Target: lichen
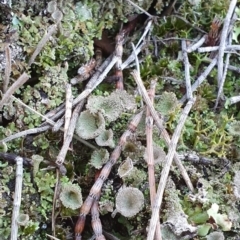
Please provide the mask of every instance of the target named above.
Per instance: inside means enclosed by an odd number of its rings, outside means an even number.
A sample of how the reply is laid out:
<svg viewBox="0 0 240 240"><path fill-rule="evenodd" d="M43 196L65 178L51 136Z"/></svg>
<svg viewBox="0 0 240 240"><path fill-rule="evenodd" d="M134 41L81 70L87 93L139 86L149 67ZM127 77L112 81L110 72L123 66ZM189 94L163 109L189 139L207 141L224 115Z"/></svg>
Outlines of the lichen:
<svg viewBox="0 0 240 240"><path fill-rule="evenodd" d="M224 240L225 238L222 232L213 232L211 233L207 236L206 237L207 240Z"/></svg>
<svg viewBox="0 0 240 240"><path fill-rule="evenodd" d="M117 90L113 92L110 95L105 97L101 96L93 96L89 97L88 102L86 107L90 112L94 114L100 111L106 119L106 120L110 122L114 121L118 118L119 118L121 114L125 111L135 110L136 106L135 99L129 94L125 91L121 91Z"/></svg>
<svg viewBox="0 0 240 240"><path fill-rule="evenodd" d="M70 183L66 183L62 185L62 187L60 195L60 199L63 205L67 208L73 209L74 210L80 208L83 202L82 197L81 189L78 185Z"/></svg>
<svg viewBox="0 0 240 240"><path fill-rule="evenodd" d="M133 169L133 163L132 161L129 157L121 163L118 169L118 174L122 179L125 176L129 175L130 173Z"/></svg>
<svg viewBox="0 0 240 240"><path fill-rule="evenodd" d="M101 113L99 112L96 114L95 115L91 114L89 110L88 110L81 112L81 113L77 121L76 128L76 132L81 138L86 139L92 139L98 136L101 132L105 130L105 121Z"/></svg>
<svg viewBox="0 0 240 240"><path fill-rule="evenodd" d="M165 92L160 95L159 99L156 100L155 105L155 109L160 112L160 114L164 115L164 116L168 115L173 112L179 107L179 103L177 98L176 97L175 93L171 92Z"/></svg>
<svg viewBox="0 0 240 240"><path fill-rule="evenodd" d="M109 130L102 131L95 139L96 143L100 146L103 146L113 148L115 145L113 138L113 132L110 128Z"/></svg>
<svg viewBox="0 0 240 240"><path fill-rule="evenodd" d="M131 217L135 216L138 212L142 210L144 203L144 196L142 192L136 188L128 187L127 187L120 190L119 191L116 197L116 208L117 212L121 213L123 216L127 217Z"/></svg>
<svg viewBox="0 0 240 240"><path fill-rule="evenodd" d="M165 213L165 217L164 215L165 220L163 224L169 226L172 231L175 235L179 237L183 237L183 236L187 239L189 239L197 235L197 228L194 226L188 223L187 218L188 220L188 217L184 212L180 203L180 200L178 196L178 192L175 185L173 181L169 178L167 182L165 193L165 199L166 203L164 211Z"/></svg>
<svg viewBox="0 0 240 240"><path fill-rule="evenodd" d="M101 169L104 164L108 161L109 157L109 153L106 149L102 148L101 149L95 150L93 152L91 156L91 158L89 164L97 169Z"/></svg>

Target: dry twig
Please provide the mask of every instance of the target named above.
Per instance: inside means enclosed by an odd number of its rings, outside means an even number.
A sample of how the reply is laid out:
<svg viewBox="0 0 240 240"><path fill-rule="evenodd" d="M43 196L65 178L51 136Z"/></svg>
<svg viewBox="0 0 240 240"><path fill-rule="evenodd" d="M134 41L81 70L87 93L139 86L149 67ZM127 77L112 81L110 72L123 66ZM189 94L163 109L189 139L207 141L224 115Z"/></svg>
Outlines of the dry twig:
<svg viewBox="0 0 240 240"><path fill-rule="evenodd" d="M195 44L189 46L186 51L189 53L190 53L196 50L201 46L203 45L206 40L207 36L208 35L205 35L199 39L197 43L193 43Z"/></svg>
<svg viewBox="0 0 240 240"><path fill-rule="evenodd" d="M158 219L159 219L159 213L162 201L164 191L172 162L176 149L178 140L180 136L181 132L190 110L191 110L192 106L195 101L195 99L190 99L183 110L179 120L179 122L175 130L171 140L169 144L169 148L168 153L166 157L166 163L161 173L161 177L158 186L157 194L155 199L154 204L152 215L150 222L149 230L147 240L153 240L156 227Z"/></svg>
<svg viewBox="0 0 240 240"><path fill-rule="evenodd" d="M11 71L11 51L9 47L9 43L8 42L5 46L5 51L6 61L5 72L3 84L3 93L5 93L7 91L9 83Z"/></svg>
<svg viewBox="0 0 240 240"><path fill-rule="evenodd" d="M11 230L11 240L17 240L18 238L18 226L17 219L20 211L21 201L22 188L23 172L23 160L21 157L17 156L16 159L16 174L15 189L13 207L12 217Z"/></svg>
<svg viewBox="0 0 240 240"><path fill-rule="evenodd" d="M66 140L67 132L69 128L71 116L72 114L72 103L73 99L72 94L71 86L72 85L68 84L66 86L66 105L65 116L64 133L64 141Z"/></svg>
<svg viewBox="0 0 240 240"><path fill-rule="evenodd" d="M137 84L140 89L145 102L147 106L148 106L152 116L155 121L155 123L159 130L161 134L161 135L168 146L169 146L170 142L170 138L168 133L165 129L162 123L163 121L158 117L158 113L155 110L149 98L146 90L142 82L141 78L139 74L135 69L132 73L133 76ZM190 179L186 171L178 157L177 153L175 153L174 158L174 160L180 171L182 175L184 180L190 191L193 191L194 189Z"/></svg>
<svg viewBox="0 0 240 240"><path fill-rule="evenodd" d="M192 91L192 92L196 91L197 88L201 85L208 75L212 70L213 68L217 63L217 57L216 55L214 59L212 59L212 60L208 67L205 70L197 79L192 85L191 87ZM180 101L181 102L185 102L187 100L187 96L185 94Z"/></svg>
<svg viewBox="0 0 240 240"><path fill-rule="evenodd" d="M81 110L82 109L85 102L83 99L76 107L73 112L69 127L67 133L66 138L62 147L56 159L56 164L60 165L63 164L64 161L68 150L73 137L74 132L77 120L79 116L79 114Z"/></svg>
<svg viewBox="0 0 240 240"><path fill-rule="evenodd" d="M29 75L28 74L24 72L12 85L5 93L3 96L1 101L0 102L0 111L5 103L6 104L9 99L15 91L19 88L29 79Z"/></svg>
<svg viewBox="0 0 240 240"><path fill-rule="evenodd" d="M190 66L187 53L187 48L186 41L184 40L182 40L182 50L184 63L185 71L186 90L187 92L187 99L192 99L193 97L191 86L190 71Z"/></svg>
<svg viewBox="0 0 240 240"><path fill-rule="evenodd" d="M227 36L228 36L228 31L233 13L237 3L237 0L231 0L229 7L228 12L225 19L221 35L220 40L218 55L218 86L220 86L222 78L223 78L223 60L225 48Z"/></svg>
<svg viewBox="0 0 240 240"><path fill-rule="evenodd" d="M28 63L28 67L29 66L33 63L40 52L52 35L57 29L57 24L54 24L48 27L48 31L39 42L37 45L35 50L32 55Z"/></svg>
<svg viewBox="0 0 240 240"><path fill-rule="evenodd" d="M148 107L147 106L146 113L146 129L147 149L147 157L148 171L148 175L150 194L150 198L152 210L153 210L154 202L156 195L155 173L154 168L154 163L153 144L152 134L153 124L153 119L151 115L151 113ZM149 91L148 90L149 97L152 103L153 103L154 99L156 83L156 80L153 80L151 83ZM158 219L155 236L156 239L161 240L162 238L161 234L160 223Z"/></svg>

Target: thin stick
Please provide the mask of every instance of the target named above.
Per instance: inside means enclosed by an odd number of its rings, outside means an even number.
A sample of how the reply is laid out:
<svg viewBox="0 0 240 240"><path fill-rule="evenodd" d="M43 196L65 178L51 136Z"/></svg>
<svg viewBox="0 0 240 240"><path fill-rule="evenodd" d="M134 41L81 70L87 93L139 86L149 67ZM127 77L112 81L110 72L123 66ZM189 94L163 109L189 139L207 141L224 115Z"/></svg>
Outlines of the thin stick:
<svg viewBox="0 0 240 240"><path fill-rule="evenodd" d="M16 138L24 136L31 133L32 131L32 134L45 131L50 128L48 124L46 130L44 130L46 126L44 125L42 126L38 128L30 129L29 132L27 132L28 130L15 134L4 139L0 141L0 143L6 141L4 140L8 141L12 140ZM27 105L17 98L13 96L10 97L12 98L22 105L28 109L32 112L40 116L44 119L50 124L53 126L57 125L55 124L57 123L48 118L32 108ZM73 138L81 142L87 146L93 149L96 149L96 147L90 143L85 140L80 138L80 137L75 134L74 134ZM63 132L64 132L64 130L61 126L60 130Z"/></svg>
<svg viewBox="0 0 240 240"><path fill-rule="evenodd" d="M52 214L51 216L52 220L52 233L55 238L56 234L56 229L55 227L56 221L55 211L57 196L59 184L59 177L60 179L59 169L56 169L56 182L55 186L53 199Z"/></svg>
<svg viewBox="0 0 240 240"><path fill-rule="evenodd" d="M191 86L190 71L190 66L187 53L187 47L186 42L184 39L182 42L182 50L184 63L185 71L186 90L187 92L187 99L192 99L193 97Z"/></svg>
<svg viewBox="0 0 240 240"><path fill-rule="evenodd" d="M73 112L69 127L67 133L66 138L62 147L56 159L56 164L61 165L62 165L64 161L69 148L71 142L73 137L73 135L75 128L78 117L80 112L83 107L85 101L83 100L77 105Z"/></svg>
<svg viewBox="0 0 240 240"><path fill-rule="evenodd" d="M140 10L148 16L152 18L153 16L146 11L142 8L138 6L138 5L134 3L130 0L127 0L129 3L135 7Z"/></svg>
<svg viewBox="0 0 240 240"><path fill-rule="evenodd" d="M5 46L5 51L6 61L5 72L3 84L3 93L5 93L7 91L9 83L11 71L11 51L9 47L9 43L8 42Z"/></svg>
<svg viewBox="0 0 240 240"><path fill-rule="evenodd" d="M153 119L150 112L149 108L147 106L146 113L146 129L147 149L147 155L148 173L148 177L150 193L150 198L152 210L153 211L154 202L156 195L155 173L154 168L154 162L153 145L153 141L152 137L153 131L152 133L153 125ZM154 81L151 81L150 90L148 91L149 97L152 103L153 103L154 99L156 83L156 80L152 80ZM155 238L159 240L162 240L160 225L159 219L158 221L155 234Z"/></svg>
<svg viewBox="0 0 240 240"><path fill-rule="evenodd" d="M136 45L136 49L137 48L139 47L141 42L143 42L146 36L150 30L153 22L153 20L151 17L149 21L148 19L148 22L145 28L144 32Z"/></svg>
<svg viewBox="0 0 240 240"><path fill-rule="evenodd" d="M228 31L230 25L231 19L232 16L237 3L237 0L231 0L229 7L228 12L226 16L221 34L219 47L218 56L218 85L219 87L223 76L223 61L224 53Z"/></svg>
<svg viewBox="0 0 240 240"><path fill-rule="evenodd" d="M92 227L95 235L95 239L98 240L106 240L106 239L103 234L102 230L102 226L101 221L99 217L99 211L98 200L100 196L100 191L97 197L94 201L91 208Z"/></svg>
<svg viewBox="0 0 240 240"><path fill-rule="evenodd" d="M135 60L135 55L133 51L130 56L125 61L121 66L121 69L125 69L129 64ZM143 48L145 44L146 43L141 43L143 44L139 45L138 49L137 47L135 51L137 55L140 53Z"/></svg>
<svg viewBox="0 0 240 240"><path fill-rule="evenodd" d="M194 51L204 44L204 43L206 40L207 35L205 35L199 39L198 42L192 45L187 48L187 52L190 53Z"/></svg>
<svg viewBox="0 0 240 240"><path fill-rule="evenodd" d="M47 236L51 239L56 240L60 240L60 239L55 237L48 234L45 235Z"/></svg>
<svg viewBox="0 0 240 240"><path fill-rule="evenodd" d="M229 101L230 105L234 104L238 102L240 102L240 96L234 96L230 98L229 97Z"/></svg>
<svg viewBox="0 0 240 240"><path fill-rule="evenodd" d="M158 114L154 108L149 98L146 90L143 84L140 76L137 72L136 70L133 70L132 74L137 84L140 89L144 100L147 106L148 106L152 116L155 121L155 123L159 130L161 134L161 135L168 146L169 146L170 142L170 138L168 133L163 126L162 121L159 117ZM190 179L185 169L182 164L182 163L178 157L177 153L175 153L174 158L174 160L180 171L184 180L190 191L194 191L194 189Z"/></svg>
<svg viewBox="0 0 240 240"><path fill-rule="evenodd" d="M224 69L223 76L220 83L218 90L217 98L215 104L214 109L215 111L217 107L222 93L224 84L226 79L228 67L231 54L232 53L228 53L226 57L226 59Z"/></svg>
<svg viewBox="0 0 240 240"><path fill-rule="evenodd" d="M1 101L0 102L0 111L1 111L4 104L6 104L9 99L14 92L19 88L28 80L30 76L26 73L24 72L12 85L5 93L3 96Z"/></svg>
<svg viewBox="0 0 240 240"><path fill-rule="evenodd" d="M156 197L153 210L152 215L150 222L149 230L147 238L147 240L153 240L156 227L158 219L159 219L159 213L162 201L164 191L172 162L174 155L176 151L177 143L181 134L181 131L183 127L185 122L194 102L195 102L195 99L190 99L183 110L179 120L179 122L175 130L169 145L169 148L168 153L166 157L166 163L161 173L161 177L158 186L157 194Z"/></svg>
<svg viewBox="0 0 240 240"><path fill-rule="evenodd" d="M192 92L196 91L197 88L201 85L208 75L212 70L213 68L217 63L217 57L216 55L214 59L212 59L212 60L208 67L205 70L197 79L192 85L191 88L192 88ZM185 102L187 100L187 96L185 94L180 101L181 102Z"/></svg>
<svg viewBox="0 0 240 240"><path fill-rule="evenodd" d="M0 143L6 143L13 140L17 138L23 137L27 135L35 134L47 131L50 127L49 125L41 127L37 128L34 128L23 131L9 136L10 137L3 138L5 139L0 140Z"/></svg>
<svg viewBox="0 0 240 240"><path fill-rule="evenodd" d="M118 58L117 56L113 56L112 60L102 73L96 80L95 82L91 81L90 80L86 87L86 88L73 102L73 106L75 106L77 104L89 95L103 80L111 69L115 64L117 62Z"/></svg>
<svg viewBox="0 0 240 240"><path fill-rule="evenodd" d="M57 24L54 24L48 27L48 31L39 42L37 45L35 50L32 55L28 63L28 67L29 66L33 63L40 52L50 38L57 29Z"/></svg>
<svg viewBox="0 0 240 240"><path fill-rule="evenodd" d="M17 240L18 238L18 226L17 219L19 214L21 203L22 186L23 174L23 160L22 158L18 156L16 159L16 174L15 189L13 207L12 217L11 230L11 240Z"/></svg>
<svg viewBox="0 0 240 240"><path fill-rule="evenodd" d="M201 53L215 51L219 49L219 46L214 46L210 47L202 47L198 49L198 52ZM227 45L225 48L225 52L228 51L240 51L240 46L238 45Z"/></svg>
<svg viewBox="0 0 240 240"><path fill-rule="evenodd" d="M68 84L66 86L66 104L65 117L64 134L64 140L65 142L67 133L70 123L70 121L72 113L72 104L73 100L71 86L72 85Z"/></svg>

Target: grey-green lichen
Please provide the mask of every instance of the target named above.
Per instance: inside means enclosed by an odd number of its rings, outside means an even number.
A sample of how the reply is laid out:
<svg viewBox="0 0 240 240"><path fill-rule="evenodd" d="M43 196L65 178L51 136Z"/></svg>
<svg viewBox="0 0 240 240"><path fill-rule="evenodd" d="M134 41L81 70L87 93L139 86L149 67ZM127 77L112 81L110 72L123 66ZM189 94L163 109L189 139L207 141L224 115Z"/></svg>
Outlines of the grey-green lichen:
<svg viewBox="0 0 240 240"><path fill-rule="evenodd" d="M86 139L92 139L98 136L101 132L105 130L105 122L104 118L100 112L97 113L93 115L89 110L88 110L81 112L81 113L77 121L76 128L76 132L81 138Z"/></svg>
<svg viewBox="0 0 240 240"><path fill-rule="evenodd" d="M123 182L126 184L136 188L144 184L147 179L147 174L145 169L140 169L134 166L131 171L130 170L128 174L122 176Z"/></svg>
<svg viewBox="0 0 240 240"><path fill-rule="evenodd" d="M100 111L106 119L106 120L110 122L114 121L118 118L119 118L122 113L126 111L133 111L136 107L136 105L134 97L125 91L119 90L115 90L117 91L113 91L110 95L105 97L101 96L93 96L89 97L88 102L86 107L90 110L89 111L94 114Z"/></svg>
<svg viewBox="0 0 240 240"><path fill-rule="evenodd" d="M111 148L115 147L115 144L113 138L113 133L112 129L108 129L108 130L103 131L99 134L100 135L96 137L95 140L98 145L99 146L103 146L107 147L107 146Z"/></svg>
<svg viewBox="0 0 240 240"><path fill-rule="evenodd" d="M133 169L133 164L132 160L128 157L127 159L122 162L118 168L118 174L121 178L130 174L130 173Z"/></svg>
<svg viewBox="0 0 240 240"><path fill-rule="evenodd" d="M60 195L60 199L63 205L67 208L74 209L72 210L79 209L83 202L82 197L81 189L78 185L70 183L66 183L62 185L62 187Z"/></svg>
<svg viewBox="0 0 240 240"><path fill-rule="evenodd" d="M130 187L125 187L127 188L120 189L116 197L116 208L117 212L121 213L123 216L127 217L131 217L135 216L138 212L142 210L144 203L144 196L142 192L139 189Z"/></svg>
<svg viewBox="0 0 240 240"><path fill-rule="evenodd" d="M156 99L155 105L155 109L161 113L159 114L165 115L163 116L170 114L170 113L175 111L179 106L180 105L177 98L176 97L175 93L171 92L163 92L160 96L160 97Z"/></svg>
<svg viewBox="0 0 240 240"><path fill-rule="evenodd" d="M141 142L134 139L128 139L123 146L123 153L126 157L130 157L133 161L138 161L142 159L143 159L145 151L145 146L143 146Z"/></svg>
<svg viewBox="0 0 240 240"><path fill-rule="evenodd" d="M180 198L179 200L178 194L179 194L173 181L172 181L170 177L167 182L165 193L165 199L166 203L165 208L163 211L165 214L164 219L165 219L163 224L168 226L177 237L185 237L185 239L190 239L195 236L197 235L197 228L194 226L188 223L187 218L188 220L188 217L184 212L180 203Z"/></svg>
<svg viewBox="0 0 240 240"><path fill-rule="evenodd" d="M33 175L36 176L36 175L39 170L39 166L40 164L44 159L42 156L38 155L32 155L33 165Z"/></svg>
<svg viewBox="0 0 240 240"><path fill-rule="evenodd" d="M104 164L108 161L109 157L109 153L106 149L102 148L101 149L95 150L93 152L91 156L91 158L89 162L89 164L97 169L101 169Z"/></svg>

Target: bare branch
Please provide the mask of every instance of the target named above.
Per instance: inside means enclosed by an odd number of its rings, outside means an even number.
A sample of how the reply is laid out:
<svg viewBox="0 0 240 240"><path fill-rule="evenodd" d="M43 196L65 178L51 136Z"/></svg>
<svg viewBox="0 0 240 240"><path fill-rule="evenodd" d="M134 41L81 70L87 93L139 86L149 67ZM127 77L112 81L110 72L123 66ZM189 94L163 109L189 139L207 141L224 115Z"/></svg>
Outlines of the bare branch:
<svg viewBox="0 0 240 240"><path fill-rule="evenodd" d="M147 238L147 240L153 240L154 238L154 234L159 217L159 213L162 201L164 191L172 162L176 150L178 139L179 141L180 134L185 122L194 102L195 102L195 99L190 99L183 110L179 120L179 122L175 130L169 145L169 148L168 153L166 157L166 163L161 173L161 177L159 182L158 187L156 198L154 202L154 205L152 215L150 222L149 230Z"/></svg>
<svg viewBox="0 0 240 240"><path fill-rule="evenodd" d="M187 47L186 42L184 39L182 42L182 50L184 63L185 71L186 90L187 92L187 99L192 99L193 97L191 86L190 71L190 66L187 53Z"/></svg>
<svg viewBox="0 0 240 240"><path fill-rule="evenodd" d="M137 72L136 70L133 70L132 74L137 84L140 89L145 102L149 109L153 118L155 121L155 123L159 130L161 134L161 135L168 146L170 146L170 138L168 133L165 129L162 122L163 122L163 120L159 118L158 114L154 108L149 98L146 90L143 84L140 76ZM190 190L191 191L195 190L194 189L190 179L185 169L182 164L182 163L178 157L177 152L174 156L174 160L180 171L186 184Z"/></svg>
<svg viewBox="0 0 240 240"><path fill-rule="evenodd" d="M3 96L1 101L0 102L0 111L5 103L6 104L9 99L14 92L19 88L29 79L29 75L28 74L24 72L12 85L5 93Z"/></svg>
<svg viewBox="0 0 240 240"><path fill-rule="evenodd" d="M11 71L11 51L9 47L9 46L8 42L5 46L5 53L6 59L5 74L3 84L3 93L5 93L7 91L9 83Z"/></svg>
<svg viewBox="0 0 240 240"><path fill-rule="evenodd" d="M21 157L17 156L16 161L16 172L15 189L13 207L12 217L11 230L11 240L17 240L18 238L18 226L17 219L19 214L21 203L22 186L23 176L23 160Z"/></svg>

